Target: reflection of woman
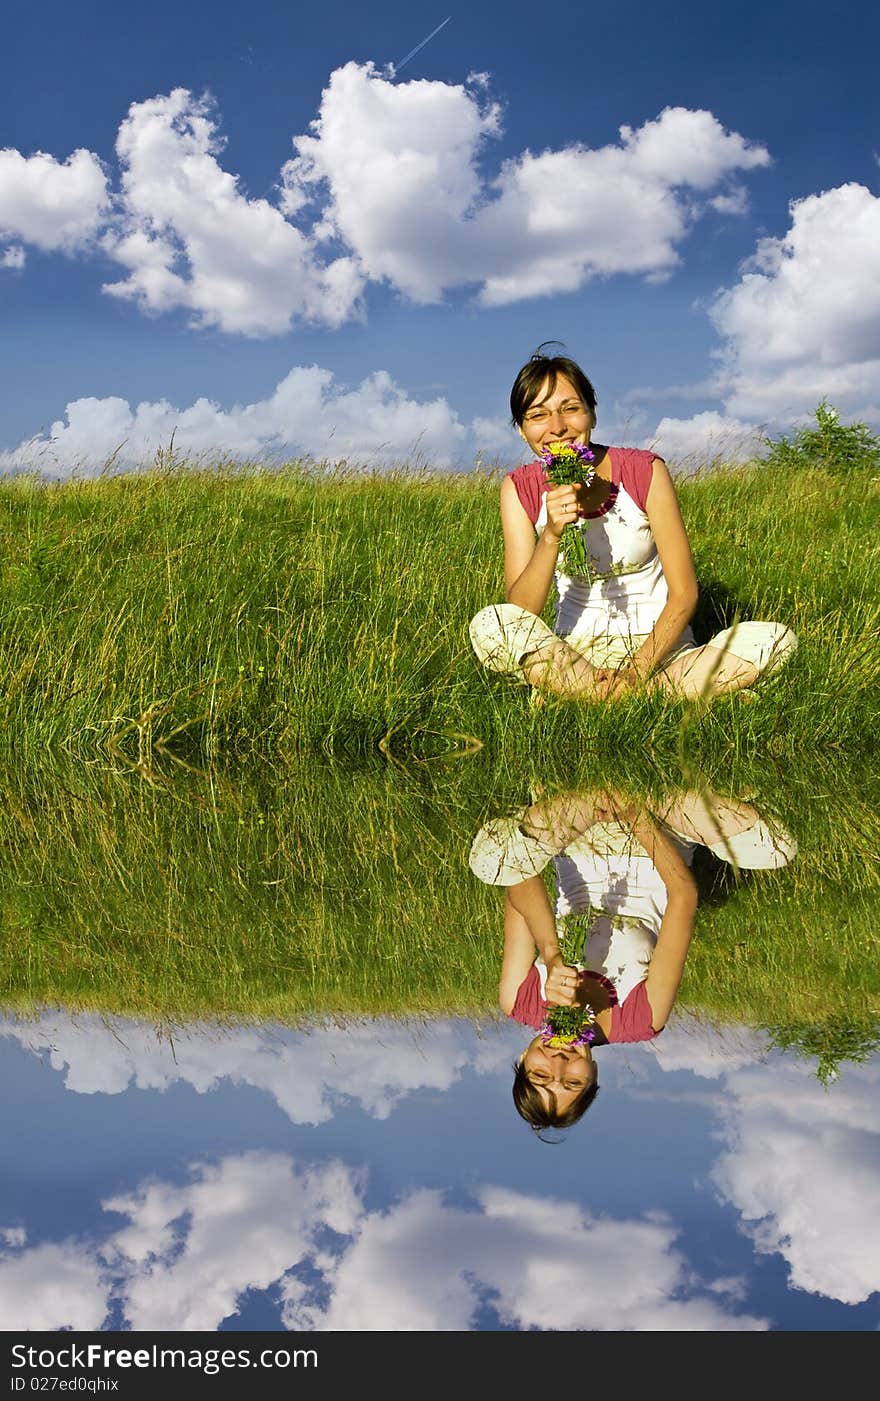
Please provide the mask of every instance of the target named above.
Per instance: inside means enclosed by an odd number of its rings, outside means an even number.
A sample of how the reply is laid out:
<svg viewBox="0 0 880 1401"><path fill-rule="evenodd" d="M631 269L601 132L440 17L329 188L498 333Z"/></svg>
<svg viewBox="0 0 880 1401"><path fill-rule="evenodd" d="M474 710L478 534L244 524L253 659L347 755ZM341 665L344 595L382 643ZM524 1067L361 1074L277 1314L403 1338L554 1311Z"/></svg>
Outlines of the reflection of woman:
<svg viewBox="0 0 880 1401"><path fill-rule="evenodd" d="M771 831L749 804L691 792L665 805L659 816L606 792L564 795L539 802L512 817L488 822L472 844L471 870L487 883L506 887L504 948L499 989L500 1006L509 1016L539 1031L517 1063L513 1095L519 1113L534 1127L568 1127L580 1118L598 1091L597 1072L592 1053L594 1046L651 1039L663 1029L674 1004L694 925L698 894L690 867L695 844L704 844L718 856L743 868L782 866L790 859L795 847L785 833ZM549 1021L557 1007L581 1007L584 1024L573 1042L554 1045ZM555 870L556 902L553 910L541 872L552 858ZM578 949L566 961L562 945Z"/></svg>
<svg viewBox="0 0 880 1401"><path fill-rule="evenodd" d="M596 404L593 387L581 368L569 358L538 353L517 374L510 400L514 424L537 458L506 476L501 494L507 602L484 609L471 621L471 642L484 665L556 694L589 698L617 696L646 683L681 696L710 696L747 686L782 663L796 646L796 635L781 623L743 622L716 635L706 646L697 647L689 625L699 597L690 548L671 477L663 461L649 452L591 444ZM550 486L542 454L559 442L587 446L593 454L593 482ZM562 531L580 521L589 557L589 577L562 573L559 562ZM553 632L539 619L555 580L557 601Z"/></svg>

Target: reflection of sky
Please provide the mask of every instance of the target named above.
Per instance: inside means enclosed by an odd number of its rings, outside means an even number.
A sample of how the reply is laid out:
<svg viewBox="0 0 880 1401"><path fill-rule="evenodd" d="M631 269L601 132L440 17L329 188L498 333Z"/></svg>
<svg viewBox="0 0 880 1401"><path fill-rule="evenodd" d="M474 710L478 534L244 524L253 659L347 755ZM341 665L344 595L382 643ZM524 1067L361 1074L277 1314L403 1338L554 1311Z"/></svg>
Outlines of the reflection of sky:
<svg viewBox="0 0 880 1401"><path fill-rule="evenodd" d="M714 1032L679 1019L653 1046L603 1048L599 1055L601 1094L583 1122L559 1145L542 1144L517 1117L510 1101L511 1060L525 1042L521 1027L444 1021L409 1027L387 1023L300 1033L278 1028L178 1031L169 1042L144 1025L54 1013L29 1023L0 1022L4 1136L0 1217L0 1319L5 1329L127 1326L138 1330L224 1327L366 1329L564 1328L623 1329L875 1328L878 1324L880 1184L880 1063L848 1067L826 1092L803 1061L763 1051L747 1031Z"/></svg>

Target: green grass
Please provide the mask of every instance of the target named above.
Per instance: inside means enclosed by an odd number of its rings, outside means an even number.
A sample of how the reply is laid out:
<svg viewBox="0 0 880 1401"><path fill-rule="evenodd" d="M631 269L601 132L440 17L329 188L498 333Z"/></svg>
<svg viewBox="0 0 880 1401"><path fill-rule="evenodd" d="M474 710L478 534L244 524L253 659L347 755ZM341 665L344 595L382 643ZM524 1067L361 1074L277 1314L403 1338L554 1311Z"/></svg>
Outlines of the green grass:
<svg viewBox="0 0 880 1401"><path fill-rule="evenodd" d="M610 705L553 702L531 710L526 690L480 670L468 648L467 620L504 592L496 476L344 473L292 465L280 471L180 467L52 486L21 478L0 483L0 851L0 1000L23 1014L50 1003L170 1021L493 1014L501 944L500 897L470 877L465 855L485 817L523 803L535 779L553 789L613 785L648 799L698 783L754 800L798 837L801 855L787 870L720 880L703 870L704 897L679 1003L696 1014L759 1027L828 1067L876 1045L879 795L876 705L880 672L880 571L877 443L857 425L844 428L820 406L817 428L773 447L767 463L712 470L679 483L701 586L697 640L739 617L779 619L796 628L802 645L774 682L702 707L644 693Z"/></svg>
<svg viewBox="0 0 880 1401"><path fill-rule="evenodd" d="M528 800L528 781L489 764L483 753L472 759L415 765L407 771L383 762L330 764L305 754L292 766L197 772L178 765L114 771L73 763L51 770L0 773L0 1003L23 1015L48 1005L149 1018L157 1022L280 1020L294 1025L320 1017L494 1016L502 942L502 894L479 883L466 866L470 842L484 819ZM812 762L779 778L772 769L734 764L726 792L752 795L760 811L783 822L800 843L799 857L785 870L739 875L706 857L697 867L703 897L678 1005L705 1018L773 1029L777 1040L839 1036L842 1027L869 1037L880 1013L876 941L880 884L880 785L839 762ZM641 755L615 780L649 802L676 787ZM590 765L571 777L583 788L600 780Z"/></svg>
<svg viewBox="0 0 880 1401"><path fill-rule="evenodd" d="M786 672L753 699L726 697L706 711L652 695L606 706L556 703L530 712L525 689L480 671L467 645L466 622L480 606L503 597L497 479L487 476L327 474L294 465L278 472L179 469L47 486L19 478L0 484L0 547L4 564L0 612L0 733L7 748L34 759L57 747L84 754L117 750L148 761L157 746L211 761L222 755L278 757L309 749L338 754L384 752L428 756L483 743L519 764L537 750L564 768L573 743L614 759L622 724L656 749L661 767L680 753L683 718L688 749L705 768L732 750L761 749L783 759L812 748L877 748L873 712L880 672L880 558L877 551L878 483L871 465L841 474L832 467L772 464L716 471L681 482L682 507L694 544L702 595L696 626L700 641L735 616L781 619L797 629L802 645Z"/></svg>

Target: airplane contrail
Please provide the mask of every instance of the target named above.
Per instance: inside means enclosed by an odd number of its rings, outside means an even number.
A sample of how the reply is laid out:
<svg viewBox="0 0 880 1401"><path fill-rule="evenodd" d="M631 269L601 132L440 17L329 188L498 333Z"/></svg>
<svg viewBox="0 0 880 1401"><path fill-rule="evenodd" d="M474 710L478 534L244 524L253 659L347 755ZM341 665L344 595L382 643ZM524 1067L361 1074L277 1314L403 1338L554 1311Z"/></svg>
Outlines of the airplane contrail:
<svg viewBox="0 0 880 1401"><path fill-rule="evenodd" d="M451 21L451 14L424 39L415 47L398 63L394 65L395 75L407 63L434 37Z"/></svg>

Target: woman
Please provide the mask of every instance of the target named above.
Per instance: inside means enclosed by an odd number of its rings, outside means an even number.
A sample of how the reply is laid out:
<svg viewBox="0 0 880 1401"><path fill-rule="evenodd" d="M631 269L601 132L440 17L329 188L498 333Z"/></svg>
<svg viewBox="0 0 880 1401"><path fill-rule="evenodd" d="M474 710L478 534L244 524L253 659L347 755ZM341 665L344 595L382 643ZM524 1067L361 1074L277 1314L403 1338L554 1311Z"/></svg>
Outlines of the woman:
<svg viewBox="0 0 880 1401"><path fill-rule="evenodd" d="M798 643L793 631L778 623L742 622L715 635L706 646L696 646L690 624L699 597L690 548L670 474L663 460L646 451L603 446L591 441L596 422L596 396L590 381L573 359L542 354L540 348L516 376L510 399L513 422L537 459L509 473L502 484L501 499L507 602L481 610L469 625L472 644L483 664L553 694L597 699L618 696L645 684L685 697L712 696L749 685L784 662ZM590 484L549 485L543 454L558 443L581 444L592 452L594 477ZM560 542L565 526L584 521L590 575L567 575L559 567ZM539 618L555 581L556 613L552 632Z"/></svg>
<svg viewBox="0 0 880 1401"><path fill-rule="evenodd" d="M654 814L611 792L565 794L487 823L475 839L470 856L471 870L487 883L506 887L504 948L498 999L504 1013L538 1031L516 1065L513 1094L518 1112L535 1128L568 1127L581 1117L599 1090L593 1046L652 1039L663 1030L675 1001L694 926L698 892L690 870L695 844L705 844L716 856L742 869L777 868L789 862L797 847L787 833L769 828L751 805L710 793L684 792ZM573 1044L550 1044L552 1012L557 1007L583 1008ZM553 859L557 896L553 910L541 872Z"/></svg>

